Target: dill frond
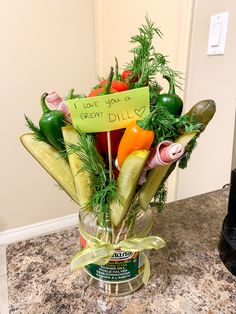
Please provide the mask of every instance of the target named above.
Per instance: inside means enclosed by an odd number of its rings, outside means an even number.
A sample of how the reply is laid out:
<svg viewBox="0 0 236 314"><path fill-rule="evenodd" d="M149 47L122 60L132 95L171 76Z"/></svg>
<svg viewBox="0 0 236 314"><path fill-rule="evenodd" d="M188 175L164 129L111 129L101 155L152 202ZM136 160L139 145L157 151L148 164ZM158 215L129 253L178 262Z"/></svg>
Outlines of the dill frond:
<svg viewBox="0 0 236 314"><path fill-rule="evenodd" d="M185 153L184 154L180 160L178 166L180 167L178 168L184 169L186 168L190 159L192 153L195 148L196 148L197 144L197 136L198 138L197 134L187 145L185 149Z"/></svg>
<svg viewBox="0 0 236 314"><path fill-rule="evenodd" d="M156 52L155 48L153 45L153 39L156 35L161 38L163 35L160 29L146 16L145 18L146 24L142 25L139 29L139 34L131 36L130 43L136 46L129 51L133 54L133 59L126 66L127 69L131 70L130 82L136 81L133 84L132 88L137 88L148 85L152 85L156 80L155 76L159 73L163 76L167 75L173 79L173 81L177 87L181 87L181 72L172 70L168 65L168 61L166 56L160 53Z"/></svg>
<svg viewBox="0 0 236 314"><path fill-rule="evenodd" d="M159 143L164 140L172 140L174 139L176 135L175 122L175 117L171 114L169 112L165 107L157 107L156 112L153 116L152 119L153 130L155 134L155 138L154 143L155 144Z"/></svg>
<svg viewBox="0 0 236 314"><path fill-rule="evenodd" d="M66 143L67 150L67 154L76 153L82 162L81 170L89 173L91 177L91 188L93 192L91 198L84 208L92 208L98 219L98 222L100 226L106 229L109 227L110 221L110 203L114 200L119 198L117 191L117 184L115 180L109 180L109 172L106 168L104 163L101 157L98 153L95 146L93 137L91 134L81 133L78 132L78 145Z"/></svg>
<svg viewBox="0 0 236 314"><path fill-rule="evenodd" d="M151 112L156 109L156 105L158 96L159 96L160 92L162 89L162 88L157 81L154 81L149 83L149 90L150 106L150 110Z"/></svg>
<svg viewBox="0 0 236 314"><path fill-rule="evenodd" d="M183 73L179 71L171 69L171 68L165 65L163 65L160 69L159 71L162 75L163 77L166 76L170 78L173 82L175 87L180 88L178 89L182 90Z"/></svg>
<svg viewBox="0 0 236 314"><path fill-rule="evenodd" d="M49 144L50 144L49 142L43 134L38 126L35 125L30 118L29 118L25 115L24 115L26 122L26 126L34 133L35 139L39 141L43 141Z"/></svg>
<svg viewBox="0 0 236 314"><path fill-rule="evenodd" d="M193 131L200 131L201 125L193 115L190 118L188 115L184 115L177 118L170 113L164 106L158 106L143 120L138 120L137 123L144 129L149 130L153 130L155 134L155 139L154 137L153 146L165 140L174 141L182 134L187 133Z"/></svg>
<svg viewBox="0 0 236 314"><path fill-rule="evenodd" d="M163 209L167 199L167 189L164 183L159 187L159 188L155 194L154 197L154 201L156 204L156 208L158 213L162 212Z"/></svg>
<svg viewBox="0 0 236 314"><path fill-rule="evenodd" d="M177 118L176 119L176 129L180 130L180 133L184 133L194 131L200 130L202 126L202 125L196 118L194 114L192 114L190 118L187 114L184 115Z"/></svg>
<svg viewBox="0 0 236 314"><path fill-rule="evenodd" d="M139 120L137 123L143 128L147 130L153 130L155 134L155 138L153 143L154 145L164 140L172 140L176 137L175 118L165 107L159 106L154 110L143 120Z"/></svg>

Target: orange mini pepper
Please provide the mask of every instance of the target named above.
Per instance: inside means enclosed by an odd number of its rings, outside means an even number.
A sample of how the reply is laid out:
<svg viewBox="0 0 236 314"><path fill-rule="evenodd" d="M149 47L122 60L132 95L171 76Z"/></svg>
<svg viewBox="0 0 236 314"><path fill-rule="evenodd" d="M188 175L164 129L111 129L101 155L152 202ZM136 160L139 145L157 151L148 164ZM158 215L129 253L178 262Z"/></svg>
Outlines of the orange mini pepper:
<svg viewBox="0 0 236 314"><path fill-rule="evenodd" d="M155 134L153 130L147 130L138 125L137 121L133 121L129 123L120 142L118 150L117 159L120 168L125 158L131 153L136 150L140 150L144 149L149 150L154 140L154 138Z"/></svg>

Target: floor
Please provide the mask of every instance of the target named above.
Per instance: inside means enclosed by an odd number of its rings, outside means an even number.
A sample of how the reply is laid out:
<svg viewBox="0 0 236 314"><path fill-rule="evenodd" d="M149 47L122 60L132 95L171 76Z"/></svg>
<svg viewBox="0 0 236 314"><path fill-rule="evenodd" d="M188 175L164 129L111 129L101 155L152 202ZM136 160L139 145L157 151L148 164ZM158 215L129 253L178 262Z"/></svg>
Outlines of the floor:
<svg viewBox="0 0 236 314"><path fill-rule="evenodd" d="M6 258L6 247L5 245L1 245L0 248L0 314L7 314L9 313L8 306L8 298L7 281L7 277Z"/></svg>

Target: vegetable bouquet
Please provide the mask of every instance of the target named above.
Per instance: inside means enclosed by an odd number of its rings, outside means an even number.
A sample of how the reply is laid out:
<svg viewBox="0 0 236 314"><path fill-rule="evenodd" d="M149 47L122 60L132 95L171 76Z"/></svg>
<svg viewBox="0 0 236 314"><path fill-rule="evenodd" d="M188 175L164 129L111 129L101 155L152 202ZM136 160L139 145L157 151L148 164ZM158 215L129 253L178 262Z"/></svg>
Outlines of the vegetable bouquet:
<svg viewBox="0 0 236 314"><path fill-rule="evenodd" d="M213 100L203 100L194 105L190 111L183 114L183 102L174 89L181 88L182 77L181 73L170 68L167 57L156 51L152 43L154 36L163 37L161 32L146 16L146 23L139 28L139 33L131 38L133 59L120 72L117 57L110 69L109 77L100 79L88 95L76 94L72 88L66 97L60 97L55 90L41 96L42 116L37 127L27 116L25 121L32 132L21 136L21 143L57 182L60 186L79 206L81 217L92 219L97 229L92 235L86 228L80 227L83 250L72 259L72 270L89 265L107 265L118 249L124 252L141 252L146 249L159 249L165 245L165 241L157 236L150 236L150 231L138 234L135 227L139 217L149 210L149 204L153 199L158 212L162 210L166 200L166 181L175 167L185 168L199 137L215 113L215 104ZM145 113L141 106L131 114L126 110L117 117L125 122L108 128L101 123L96 132L96 119L105 119L102 113L90 111L89 107L97 106L99 99L112 106L115 113L119 108L121 99L131 99L135 93L142 90L148 95L145 106ZM81 127L79 118L88 121L92 116L93 132L86 131ZM161 76L169 82L169 89L165 94L157 81ZM71 108L80 106L86 103L86 114L74 115ZM143 282L148 283L148 264L146 259Z"/></svg>

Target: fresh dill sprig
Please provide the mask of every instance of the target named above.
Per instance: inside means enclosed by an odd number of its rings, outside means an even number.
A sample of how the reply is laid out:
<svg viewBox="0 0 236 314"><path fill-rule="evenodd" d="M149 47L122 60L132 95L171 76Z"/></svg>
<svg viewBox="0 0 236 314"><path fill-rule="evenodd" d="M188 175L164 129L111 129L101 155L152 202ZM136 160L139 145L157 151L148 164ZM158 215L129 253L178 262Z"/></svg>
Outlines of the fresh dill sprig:
<svg viewBox="0 0 236 314"><path fill-rule="evenodd" d="M184 115L178 118L178 120L177 125L182 132L200 131L202 129L202 125L197 119L193 113L190 117L188 115ZM191 141L189 142L185 148L185 152L183 156L181 158L178 165L180 169L185 169L187 166L193 151L196 148L197 144L197 139L201 133L197 133Z"/></svg>
<svg viewBox="0 0 236 314"><path fill-rule="evenodd" d="M157 97L159 96L160 92L162 89L162 88L157 81L154 81L149 83L149 90L150 106L150 111L153 112L151 111L155 110L157 102Z"/></svg>
<svg viewBox="0 0 236 314"><path fill-rule="evenodd" d="M192 131L196 131L200 130L201 126L197 119L196 119L193 114L190 118L188 115L184 115L177 118L173 115L163 106L158 106L143 120L138 120L137 123L144 129L149 130L153 130L155 134L153 145L155 145L165 140L174 141L182 134L187 133Z"/></svg>
<svg viewBox="0 0 236 314"><path fill-rule="evenodd" d="M38 126L35 125L30 118L28 118L25 114L26 125L34 134L36 140L41 141L43 141L49 144L50 144L49 142L43 134Z"/></svg>
<svg viewBox="0 0 236 314"><path fill-rule="evenodd" d="M167 172L160 185L154 196L154 200L156 203L156 207L158 212L161 212L164 208L165 202L166 204L167 196L167 189L165 185L166 180L167 180L170 175L174 170L176 166L177 162L175 162L171 164L168 169Z"/></svg>
<svg viewBox="0 0 236 314"><path fill-rule="evenodd" d="M186 114L181 116L177 118L176 119L176 129L180 130L180 133L184 133L189 132L196 131L201 129L202 125L196 118L194 114L193 114L190 116Z"/></svg>
<svg viewBox="0 0 236 314"><path fill-rule="evenodd" d="M97 216L99 225L105 228L109 228L110 220L110 203L114 200L119 198L117 192L117 184L114 179L110 180L109 177L109 172L106 168L104 163L102 159L98 153L94 144L94 139L91 134L81 133L78 132L78 145L67 143L66 144L68 154L74 153L78 154L79 159L82 161L81 171L88 172L91 178L91 188L93 192L91 198L84 208L91 208Z"/></svg>
<svg viewBox="0 0 236 314"><path fill-rule="evenodd" d="M175 87L180 88L178 89L182 90L183 73L179 71L171 69L171 68L165 65L162 66L159 71L162 75L164 77L169 77L173 83Z"/></svg>
<svg viewBox="0 0 236 314"><path fill-rule="evenodd" d="M147 130L153 130L155 134L154 142L153 143L154 145L164 140L173 140L176 136L175 122L175 118L165 107L159 106L154 110L143 120L139 120L137 123L143 128Z"/></svg>
<svg viewBox="0 0 236 314"><path fill-rule="evenodd" d="M156 52L155 48L153 45L153 39L156 35L161 38L163 35L160 29L146 16L145 18L146 24L142 25L139 29L139 34L132 36L130 42L136 46L129 51L133 54L133 59L126 66L127 69L131 70L131 73L129 81L134 82L132 88L136 88L148 85L152 85L156 80L155 76L159 73L163 76L167 75L173 79L173 81L177 87L181 87L181 73L177 71L172 70L168 65L168 61L166 56L160 53Z"/></svg>
<svg viewBox="0 0 236 314"><path fill-rule="evenodd" d="M175 117L171 114L169 112L165 107L157 107L155 114L153 114L152 121L152 128L155 134L154 144L160 143L161 141L166 140L174 140L175 136L176 136L175 121Z"/></svg>
<svg viewBox="0 0 236 314"><path fill-rule="evenodd" d="M187 145L185 149L185 153L184 154L181 158L178 165L180 167L178 168L185 169L187 167L188 163L188 162L190 159L192 153L195 148L196 148L197 144L197 136L198 138L197 134Z"/></svg>
<svg viewBox="0 0 236 314"><path fill-rule="evenodd" d="M164 183L162 184L161 185L157 191L154 196L154 201L156 204L156 208L158 213L162 212L163 209L167 199L167 189Z"/></svg>

